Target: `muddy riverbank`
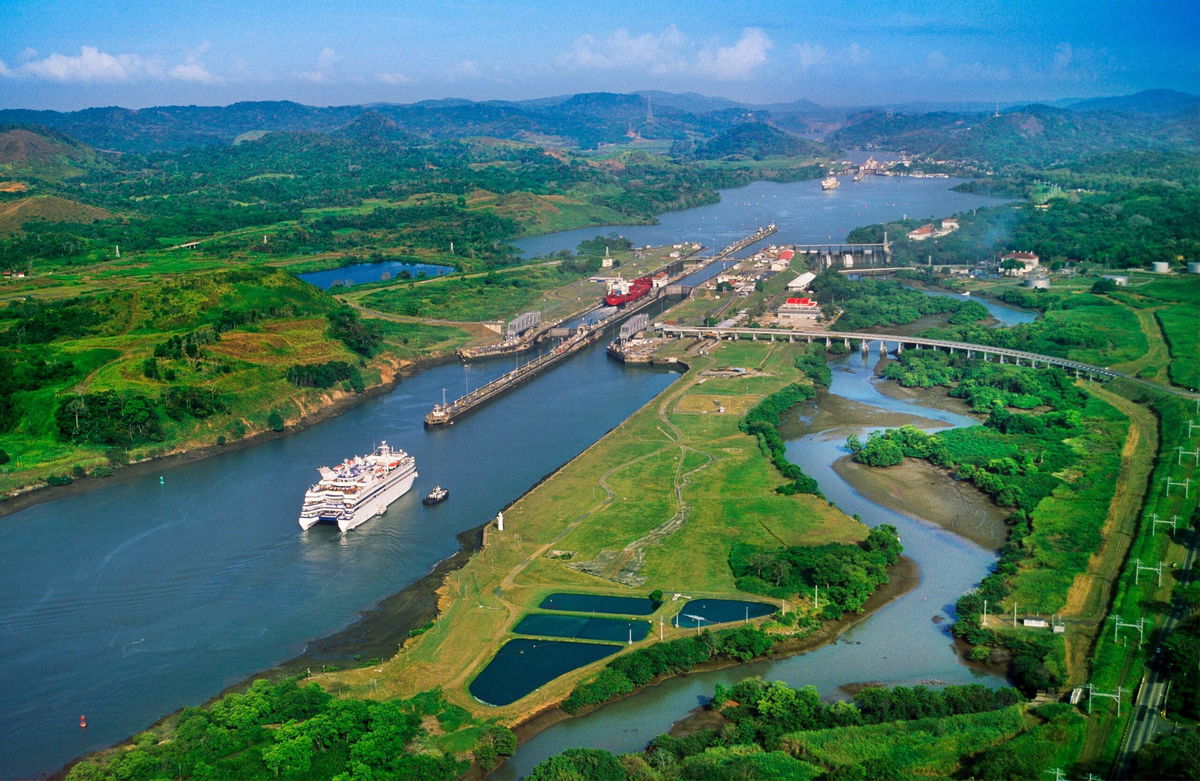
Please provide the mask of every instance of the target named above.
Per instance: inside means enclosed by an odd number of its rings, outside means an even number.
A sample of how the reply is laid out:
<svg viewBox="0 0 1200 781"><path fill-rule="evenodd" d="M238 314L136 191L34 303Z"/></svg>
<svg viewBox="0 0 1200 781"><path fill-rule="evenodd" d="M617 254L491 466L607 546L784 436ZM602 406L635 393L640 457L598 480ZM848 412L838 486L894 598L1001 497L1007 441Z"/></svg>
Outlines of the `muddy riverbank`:
<svg viewBox="0 0 1200 781"><path fill-rule="evenodd" d="M967 482L953 479L946 471L921 460L907 459L899 465L883 468L869 467L856 462L848 455L834 462L833 470L857 491L871 501L890 508L916 520L934 523L990 550L998 550L1005 542L1007 531L1005 519L1010 512L995 505L989 496Z"/></svg>

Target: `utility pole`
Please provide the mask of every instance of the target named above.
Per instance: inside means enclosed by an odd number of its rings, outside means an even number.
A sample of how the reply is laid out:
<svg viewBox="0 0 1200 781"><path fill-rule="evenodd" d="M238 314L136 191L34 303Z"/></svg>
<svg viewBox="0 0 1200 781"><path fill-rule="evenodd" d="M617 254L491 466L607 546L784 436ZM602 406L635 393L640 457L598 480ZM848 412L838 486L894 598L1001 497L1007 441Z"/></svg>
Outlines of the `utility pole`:
<svg viewBox="0 0 1200 781"><path fill-rule="evenodd" d="M1161 578L1162 562L1152 567L1148 565L1143 565L1140 561L1140 559L1135 559L1135 586L1139 583L1140 572L1144 570L1156 573L1157 577L1157 585L1161 587Z"/></svg>
<svg viewBox="0 0 1200 781"><path fill-rule="evenodd" d="M1200 448L1192 451L1185 451L1181 445L1177 447L1178 458L1177 456L1177 465L1182 465L1182 456L1187 455L1192 456L1196 465L1200 465Z"/></svg>
<svg viewBox="0 0 1200 781"><path fill-rule="evenodd" d="M1176 525L1179 518L1178 514L1173 515L1171 520L1160 519L1157 513L1153 513L1151 517L1153 528L1157 529L1157 525L1161 523L1169 525L1173 533L1176 529Z"/></svg>
<svg viewBox="0 0 1200 781"><path fill-rule="evenodd" d="M1139 634L1139 642L1144 644L1144 618L1140 618L1137 622L1123 622L1119 614L1115 614L1111 617L1114 619L1114 642L1119 641L1118 632L1120 628L1133 628L1138 630Z"/></svg>
<svg viewBox="0 0 1200 781"><path fill-rule="evenodd" d="M1166 496L1170 496L1171 487L1182 487L1185 492L1185 499L1190 497L1190 485L1191 481L1190 477L1181 482L1177 481L1173 481L1170 477L1166 477Z"/></svg>
<svg viewBox="0 0 1200 781"><path fill-rule="evenodd" d="M1087 687L1089 691L1089 698L1088 711L1090 716L1092 711L1092 700L1096 697L1103 697L1115 700L1117 703L1117 714L1120 718L1121 704L1121 696L1124 691L1123 687L1118 686L1114 693L1105 693L1098 691L1091 683L1087 683Z"/></svg>

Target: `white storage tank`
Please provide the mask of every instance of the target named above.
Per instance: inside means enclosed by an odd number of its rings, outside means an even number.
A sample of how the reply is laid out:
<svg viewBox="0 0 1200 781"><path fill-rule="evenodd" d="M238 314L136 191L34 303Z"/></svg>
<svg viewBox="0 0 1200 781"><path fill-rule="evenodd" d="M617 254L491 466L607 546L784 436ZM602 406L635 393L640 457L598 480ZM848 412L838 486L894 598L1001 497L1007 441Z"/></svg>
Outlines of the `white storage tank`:
<svg viewBox="0 0 1200 781"><path fill-rule="evenodd" d="M1152 262L1151 269L1154 273L1168 273L1171 265L1166 261L1156 261Z"/></svg>
<svg viewBox="0 0 1200 781"><path fill-rule="evenodd" d="M1187 272L1190 274L1200 274L1200 262L1194 261L1187 264Z"/></svg>
<svg viewBox="0 0 1200 781"><path fill-rule="evenodd" d="M1103 278L1111 280L1115 283L1117 287L1124 287L1128 285L1129 281L1129 277L1125 275L1104 275Z"/></svg>
<svg viewBox="0 0 1200 781"><path fill-rule="evenodd" d="M1047 278L1029 278L1023 283L1025 287L1040 290L1048 290L1051 286L1051 281Z"/></svg>

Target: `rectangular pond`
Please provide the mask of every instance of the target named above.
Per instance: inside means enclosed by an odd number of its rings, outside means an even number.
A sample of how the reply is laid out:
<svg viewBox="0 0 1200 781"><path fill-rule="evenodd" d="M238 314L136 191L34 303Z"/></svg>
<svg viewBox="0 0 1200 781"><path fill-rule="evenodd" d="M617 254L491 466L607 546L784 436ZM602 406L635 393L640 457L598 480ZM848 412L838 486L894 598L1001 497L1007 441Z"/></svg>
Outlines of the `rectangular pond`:
<svg viewBox="0 0 1200 781"><path fill-rule="evenodd" d="M749 601L714 599L699 599L687 602L674 620L675 626L686 628L753 619L770 615L778 609L774 604Z"/></svg>
<svg viewBox="0 0 1200 781"><path fill-rule="evenodd" d="M495 706L504 706L515 701L561 675L621 651L622 645L524 639L515 639L506 643L487 666L469 685L468 690L478 701Z"/></svg>
<svg viewBox="0 0 1200 781"><path fill-rule="evenodd" d="M565 593L555 593L546 597L539 606L543 609L570 612L597 613L623 615L649 615L657 608L656 604L648 598L623 597Z"/></svg>
<svg viewBox="0 0 1200 781"><path fill-rule="evenodd" d="M619 642L638 641L645 637L650 629L649 622L642 620L542 614L533 614L525 617L513 628L513 632L519 634Z"/></svg>

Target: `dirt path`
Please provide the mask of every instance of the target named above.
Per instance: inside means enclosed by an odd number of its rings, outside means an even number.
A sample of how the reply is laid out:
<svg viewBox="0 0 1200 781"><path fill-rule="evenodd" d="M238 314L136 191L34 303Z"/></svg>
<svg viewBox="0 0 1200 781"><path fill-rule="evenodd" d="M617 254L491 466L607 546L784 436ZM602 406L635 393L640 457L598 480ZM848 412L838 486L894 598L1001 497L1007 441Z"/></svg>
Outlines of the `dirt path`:
<svg viewBox="0 0 1200 781"><path fill-rule="evenodd" d="M1169 381L1164 376L1170 361L1168 348L1160 326L1154 314L1163 307L1142 309L1130 309L1136 317L1147 342L1147 350L1144 355L1132 361L1114 365L1114 367L1136 377L1139 371L1147 367L1157 367L1157 374L1151 379L1169 385Z"/></svg>
<svg viewBox="0 0 1200 781"><path fill-rule="evenodd" d="M1065 606L1061 612L1071 630L1065 635L1068 676L1068 682L1078 685L1087 680L1091 650L1111 599L1112 584L1119 574L1136 529L1154 457L1158 447L1157 423L1149 409L1097 386L1090 385L1088 391L1126 414L1131 422L1121 456L1121 471L1102 531L1102 546L1090 558L1086 572L1077 575L1068 592Z"/></svg>

